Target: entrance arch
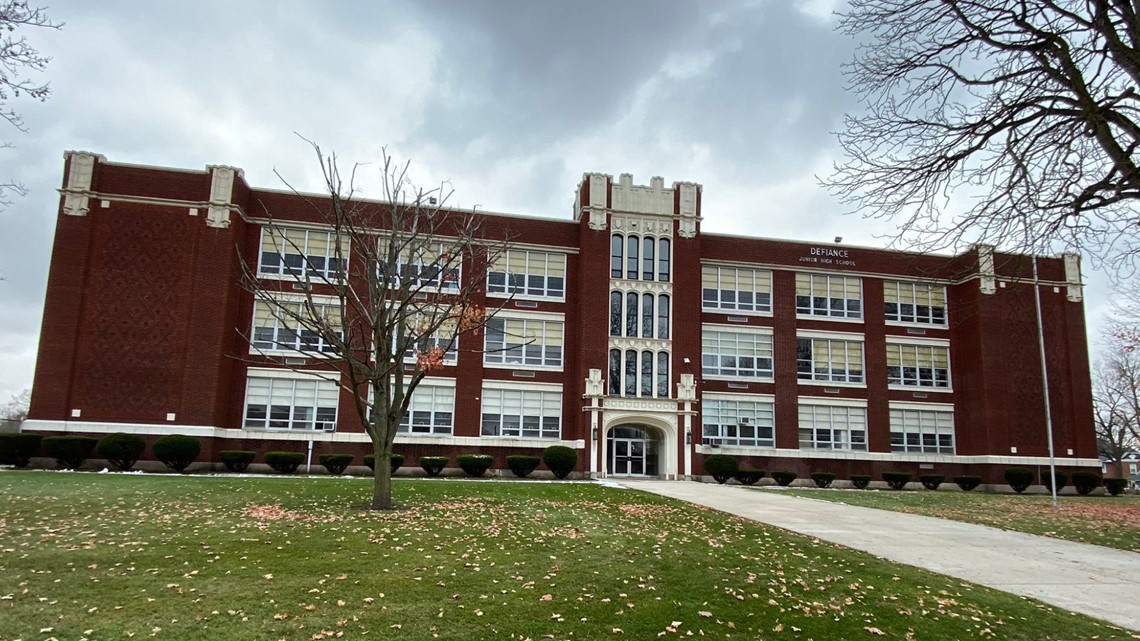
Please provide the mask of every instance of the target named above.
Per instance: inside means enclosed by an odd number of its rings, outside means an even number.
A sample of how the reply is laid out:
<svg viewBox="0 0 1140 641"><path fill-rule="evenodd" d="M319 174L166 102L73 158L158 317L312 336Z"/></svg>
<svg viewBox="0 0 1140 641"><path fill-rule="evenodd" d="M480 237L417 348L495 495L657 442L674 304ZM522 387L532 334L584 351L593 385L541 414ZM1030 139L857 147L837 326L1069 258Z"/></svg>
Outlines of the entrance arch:
<svg viewBox="0 0 1140 641"><path fill-rule="evenodd" d="M614 448L617 441L624 439L649 441L646 449L652 451L653 455L646 458L656 467L651 471L646 469L636 476L655 477L668 480L678 478L678 458L679 454L676 409L667 408L664 403L658 412L658 407L645 408L623 407L610 407L611 399L606 399L607 405L601 414L595 442L598 454L591 458L592 472L603 477L614 475L635 475L628 473L629 467L622 467L620 471L615 471Z"/></svg>
<svg viewBox="0 0 1140 641"><path fill-rule="evenodd" d="M610 429L607 438L607 455L606 470L609 475L624 476L647 476L654 477L659 475L661 451L661 439L655 436L654 431L643 425L635 424L624 424Z"/></svg>

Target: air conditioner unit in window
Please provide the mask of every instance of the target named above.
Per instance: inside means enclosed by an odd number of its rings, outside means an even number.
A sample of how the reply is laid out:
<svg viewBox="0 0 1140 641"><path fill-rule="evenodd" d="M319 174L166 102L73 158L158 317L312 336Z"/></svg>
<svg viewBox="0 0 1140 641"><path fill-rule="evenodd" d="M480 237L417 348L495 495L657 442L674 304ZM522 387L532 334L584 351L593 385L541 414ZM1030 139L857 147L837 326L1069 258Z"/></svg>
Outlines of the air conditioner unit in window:
<svg viewBox="0 0 1140 641"><path fill-rule="evenodd" d="M331 422L316 422L316 429L320 431L333 431L335 428L335 423Z"/></svg>

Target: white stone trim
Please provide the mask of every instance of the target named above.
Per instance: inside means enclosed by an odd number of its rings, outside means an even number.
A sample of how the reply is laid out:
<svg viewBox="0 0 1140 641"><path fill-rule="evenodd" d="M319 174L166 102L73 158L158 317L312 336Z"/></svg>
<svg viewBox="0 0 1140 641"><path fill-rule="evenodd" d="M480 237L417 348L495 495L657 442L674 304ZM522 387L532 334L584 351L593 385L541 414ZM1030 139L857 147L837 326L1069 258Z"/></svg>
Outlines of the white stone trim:
<svg viewBox="0 0 1140 641"><path fill-rule="evenodd" d="M530 391L553 392L561 393L563 389L562 383L530 382L511 381L492 379L483 379L482 384L482 389L493 390L513 390Z"/></svg>
<svg viewBox="0 0 1140 641"><path fill-rule="evenodd" d="M887 335L884 340L888 344L911 345L916 345L940 347L950 348L950 338L925 337L908 335Z"/></svg>
<svg viewBox="0 0 1140 641"><path fill-rule="evenodd" d="M936 411L945 412L953 412L955 408L954 404L950 403L934 402L927 403L911 401L901 401L892 400L887 404L890 410Z"/></svg>
<svg viewBox="0 0 1140 641"><path fill-rule="evenodd" d="M715 392L707 392L702 395L702 401L712 401L716 400L737 401L746 400L760 402L770 402L774 403L775 397L773 394L757 394L742 392L728 392L719 391Z"/></svg>
<svg viewBox="0 0 1140 641"><path fill-rule="evenodd" d="M867 408L868 403L867 399L834 398L820 397L800 396L797 403L801 405L826 406L837 406L848 407Z"/></svg>
<svg viewBox="0 0 1140 641"><path fill-rule="evenodd" d="M499 318L503 319L516 318L530 320L535 320L559 322L565 324L565 313L561 312L557 312L537 311L524 309L503 307L496 310L489 318Z"/></svg>
<svg viewBox="0 0 1140 641"><path fill-rule="evenodd" d="M918 463L1012 465L1035 466L1049 465L1049 457L1029 457L982 455L975 456L904 453L866 452L847 450L825 450L766 448L739 446L723 446L713 447L703 444L697 446L697 452L704 455L716 454L797 459L824 459L901 462ZM1092 458L1058 458L1055 463L1069 467L1100 467L1100 459Z"/></svg>
<svg viewBox="0 0 1140 641"><path fill-rule="evenodd" d="M865 334L861 333L827 330L796 329L796 338L839 340L859 342L865 342Z"/></svg>
<svg viewBox="0 0 1140 641"><path fill-rule="evenodd" d="M774 335L774 331L772 327L762 326L756 326L740 324L708 323L702 323L702 334L707 329L732 333L766 335L770 336Z"/></svg>

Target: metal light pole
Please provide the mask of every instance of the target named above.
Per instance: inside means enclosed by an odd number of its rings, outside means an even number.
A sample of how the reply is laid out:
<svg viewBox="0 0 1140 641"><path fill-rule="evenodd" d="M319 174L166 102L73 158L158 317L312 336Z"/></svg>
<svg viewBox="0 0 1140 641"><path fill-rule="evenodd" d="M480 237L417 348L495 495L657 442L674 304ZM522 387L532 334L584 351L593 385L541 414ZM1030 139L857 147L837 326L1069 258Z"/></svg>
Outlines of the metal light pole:
<svg viewBox="0 0 1140 641"><path fill-rule="evenodd" d="M1048 441L1050 484L1052 500L1052 505L1055 509L1058 506L1053 434L1048 377L1040 295L1040 283L1037 265L1037 255L1031 255L1037 329L1043 386L1044 408Z"/></svg>

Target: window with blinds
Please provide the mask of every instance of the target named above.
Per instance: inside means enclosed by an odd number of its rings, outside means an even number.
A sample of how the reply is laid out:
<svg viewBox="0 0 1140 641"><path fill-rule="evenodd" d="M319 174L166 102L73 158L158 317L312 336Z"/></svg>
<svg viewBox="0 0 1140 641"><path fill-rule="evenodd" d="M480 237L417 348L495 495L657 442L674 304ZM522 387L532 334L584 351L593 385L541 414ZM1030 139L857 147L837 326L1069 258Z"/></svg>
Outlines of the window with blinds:
<svg viewBox="0 0 1140 641"><path fill-rule="evenodd" d="M349 254L349 239L339 238L339 252L334 232L292 228L262 227L258 276L275 277L289 277L301 280L310 279L339 280L346 271Z"/></svg>
<svg viewBox="0 0 1140 641"><path fill-rule="evenodd" d="M750 333L703 329L702 334L702 375L707 376L721 376L772 380L773 376L773 337L769 334Z"/></svg>
<svg viewBox="0 0 1140 641"><path fill-rule="evenodd" d="M797 373L800 380L836 383L864 383L863 343L855 341L815 338L798 338L797 343Z"/></svg>
<svg viewBox="0 0 1140 641"><path fill-rule="evenodd" d="M532 438L559 438L562 408L562 392L531 390L492 389L483 388L482 393L482 414L481 435L485 437Z"/></svg>
<svg viewBox="0 0 1140 641"><path fill-rule="evenodd" d="M887 322L913 323L940 326L946 326L947 321L946 306L946 291L944 286L915 283L884 281L884 315Z"/></svg>
<svg viewBox="0 0 1140 641"><path fill-rule="evenodd" d="M501 253L488 269L487 282L487 294L515 295L563 299L565 295L566 277L566 254L529 250L512 250Z"/></svg>
<svg viewBox="0 0 1140 641"><path fill-rule="evenodd" d="M749 312L771 312L771 300L772 276L770 271L745 268L714 266L702 266L702 305L704 309Z"/></svg>
<svg viewBox="0 0 1140 641"><path fill-rule="evenodd" d="M542 320L505 316L501 314L487 321L485 328L484 363L508 365L561 368L563 361L563 345L564 323L560 321Z"/></svg>
<svg viewBox="0 0 1140 641"><path fill-rule="evenodd" d="M862 319L861 280L856 277L849 277L796 273L796 300L797 314L837 318Z"/></svg>
<svg viewBox="0 0 1140 641"><path fill-rule="evenodd" d="M256 429L334 431L336 426L339 388L336 382L309 378L297 379L270 377L261 377L251 374L247 381L244 427Z"/></svg>
<svg viewBox="0 0 1140 641"><path fill-rule="evenodd" d="M866 451L866 409L859 407L816 405L805 404L801 402L799 406L799 444L801 449L824 449Z"/></svg>
<svg viewBox="0 0 1140 641"><path fill-rule="evenodd" d="M251 347L261 351L278 351L330 353L334 348L326 342L328 334L323 331L316 331L313 323L318 323L337 335L341 335L341 318L339 305L333 304L315 304L313 310L307 310L305 303L300 301L292 302L287 301L273 302L259 300L255 302ZM300 318L312 318L311 323L302 323ZM309 311L315 311L315 315L311 315ZM306 329L305 324L311 325Z"/></svg>
<svg viewBox="0 0 1140 641"><path fill-rule="evenodd" d="M891 344L886 344L888 383L892 385L938 388L950 388L949 347L921 345Z"/></svg>

